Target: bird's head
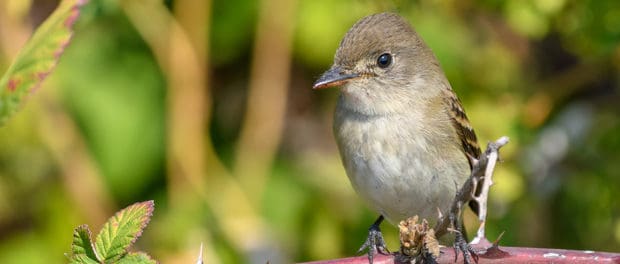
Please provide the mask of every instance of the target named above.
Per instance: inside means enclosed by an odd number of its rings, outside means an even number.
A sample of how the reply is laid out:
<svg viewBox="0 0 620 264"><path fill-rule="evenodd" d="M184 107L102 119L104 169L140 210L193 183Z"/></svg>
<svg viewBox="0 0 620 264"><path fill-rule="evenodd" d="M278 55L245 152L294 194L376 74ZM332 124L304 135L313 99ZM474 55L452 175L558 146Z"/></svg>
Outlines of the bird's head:
<svg viewBox="0 0 620 264"><path fill-rule="evenodd" d="M405 19L394 13L381 13L368 16L358 21L345 35L337 49L332 67L321 76L313 85L313 89L320 89L337 86L342 86L342 102L357 111L373 113L384 113L397 111L407 106L401 104L415 104L416 97L421 98L434 95L437 91L428 88L426 84L432 82L437 84L436 78L441 83L445 83L445 78L437 61L431 51Z"/></svg>

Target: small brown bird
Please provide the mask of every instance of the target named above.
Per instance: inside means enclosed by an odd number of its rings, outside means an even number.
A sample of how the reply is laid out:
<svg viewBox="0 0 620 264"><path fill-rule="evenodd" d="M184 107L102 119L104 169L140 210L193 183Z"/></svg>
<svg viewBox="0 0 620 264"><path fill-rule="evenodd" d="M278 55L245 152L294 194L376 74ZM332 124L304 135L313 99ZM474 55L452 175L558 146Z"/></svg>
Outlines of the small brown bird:
<svg viewBox="0 0 620 264"><path fill-rule="evenodd" d="M480 153L475 134L459 101L446 78L435 56L406 20L394 13L382 13L366 17L358 21L346 34L337 49L332 67L315 82L313 89L342 86L336 107L333 127L343 164L354 189L380 216L369 230L369 237L360 250L369 248L369 260L376 252L388 253L379 228L384 216L392 225L414 215L433 221L437 220L439 210L447 212L457 190L471 174L471 165L468 156L478 158Z"/></svg>

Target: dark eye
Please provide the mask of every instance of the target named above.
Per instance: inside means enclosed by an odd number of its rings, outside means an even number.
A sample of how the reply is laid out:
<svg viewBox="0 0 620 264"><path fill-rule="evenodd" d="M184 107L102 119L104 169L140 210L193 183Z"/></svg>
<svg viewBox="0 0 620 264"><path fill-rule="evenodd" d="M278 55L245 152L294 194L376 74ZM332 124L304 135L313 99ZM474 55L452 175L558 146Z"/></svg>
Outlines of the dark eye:
<svg viewBox="0 0 620 264"><path fill-rule="evenodd" d="M387 53L383 53L385 54L380 55L377 60L377 65L381 68L385 68L391 65L392 61L392 57L391 54Z"/></svg>

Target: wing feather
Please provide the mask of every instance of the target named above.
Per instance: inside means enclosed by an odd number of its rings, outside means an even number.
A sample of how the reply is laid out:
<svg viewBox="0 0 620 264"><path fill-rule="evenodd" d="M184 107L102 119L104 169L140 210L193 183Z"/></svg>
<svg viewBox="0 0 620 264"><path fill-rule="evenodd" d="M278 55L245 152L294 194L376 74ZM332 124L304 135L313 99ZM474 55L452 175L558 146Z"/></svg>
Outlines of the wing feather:
<svg viewBox="0 0 620 264"><path fill-rule="evenodd" d="M446 102L450 110L450 116L453 125L459 137L464 154L468 161L471 169L473 166L470 157L478 159L481 154L481 150L479 146L475 132L469 121L460 101L454 92L450 89L446 91L448 95L443 98L446 98ZM479 211L479 205L473 201L470 201L469 205L476 214L477 215ZM478 189L475 192L477 196L481 190Z"/></svg>

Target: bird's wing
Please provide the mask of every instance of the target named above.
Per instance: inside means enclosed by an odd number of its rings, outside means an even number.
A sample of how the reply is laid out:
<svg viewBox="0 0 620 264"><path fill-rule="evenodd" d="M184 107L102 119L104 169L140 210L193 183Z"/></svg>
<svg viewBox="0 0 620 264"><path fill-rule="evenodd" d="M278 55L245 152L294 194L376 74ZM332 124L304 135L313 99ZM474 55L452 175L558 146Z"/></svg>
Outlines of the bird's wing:
<svg viewBox="0 0 620 264"><path fill-rule="evenodd" d="M446 90L447 96L443 97L446 98L446 102L450 108L449 114L453 125L459 137L465 155L478 159L481 153L480 148L478 144L476 135L472 126L471 126L463 108L460 101L452 90ZM470 163L470 169L472 166L470 157L466 157Z"/></svg>

